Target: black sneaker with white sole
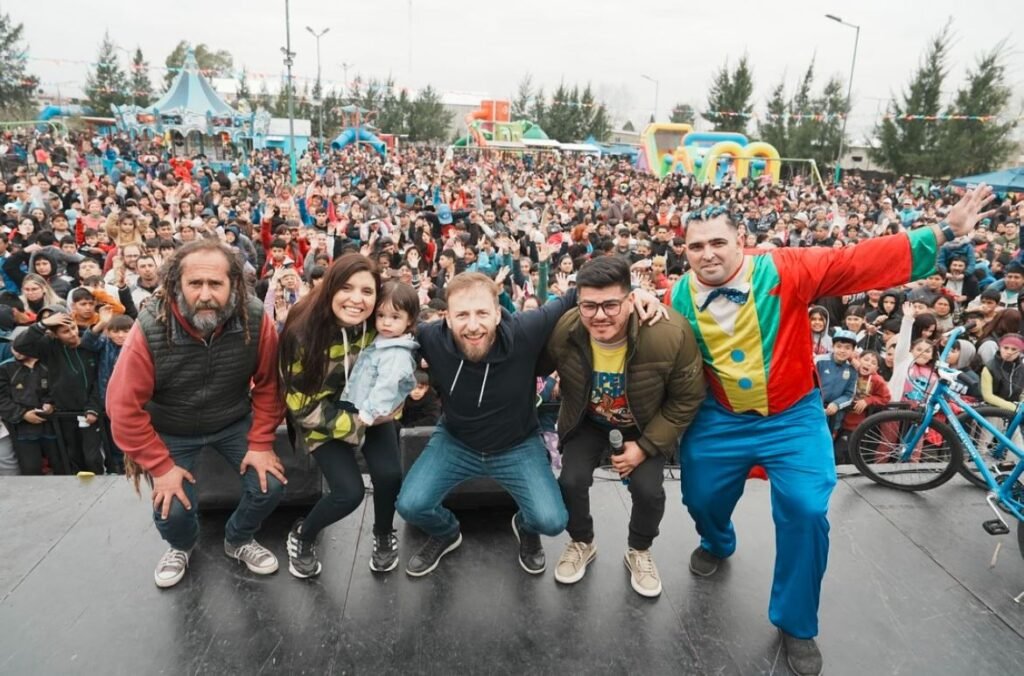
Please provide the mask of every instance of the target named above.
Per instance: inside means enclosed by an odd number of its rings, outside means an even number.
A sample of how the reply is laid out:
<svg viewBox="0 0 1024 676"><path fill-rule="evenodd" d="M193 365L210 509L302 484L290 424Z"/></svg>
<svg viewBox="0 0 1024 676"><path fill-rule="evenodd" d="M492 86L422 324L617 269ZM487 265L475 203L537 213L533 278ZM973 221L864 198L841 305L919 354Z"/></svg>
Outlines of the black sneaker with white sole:
<svg viewBox="0 0 1024 676"><path fill-rule="evenodd" d="M304 520L300 519L294 525L290 531L287 540L287 549L289 560L289 572L297 578L304 579L316 576L320 574L322 567L317 557L316 542L309 542L301 538L301 528Z"/></svg>
<svg viewBox="0 0 1024 676"><path fill-rule="evenodd" d="M546 568L546 558L539 534L527 532L519 522L520 513L518 511L512 518L512 528L519 544L519 550L518 559L521 566L526 572L535 575L543 573Z"/></svg>
<svg viewBox="0 0 1024 676"><path fill-rule="evenodd" d="M393 570L397 567L399 559L398 544L398 539L393 530L385 534L375 534L374 539L373 550L369 565L371 570L375 572L388 572Z"/></svg>
<svg viewBox="0 0 1024 676"><path fill-rule="evenodd" d="M443 556L459 547L462 542L461 530L446 538L439 538L431 537L424 544L410 559L405 572L410 576L417 577L427 575L435 569Z"/></svg>

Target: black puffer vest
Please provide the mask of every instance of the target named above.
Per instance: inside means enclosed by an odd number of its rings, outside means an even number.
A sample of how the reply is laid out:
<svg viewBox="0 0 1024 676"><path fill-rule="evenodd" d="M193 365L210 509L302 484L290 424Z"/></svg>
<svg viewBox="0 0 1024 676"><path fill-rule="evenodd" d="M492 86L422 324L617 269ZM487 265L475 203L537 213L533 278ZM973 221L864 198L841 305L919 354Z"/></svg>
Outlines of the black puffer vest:
<svg viewBox="0 0 1024 676"><path fill-rule="evenodd" d="M149 303L140 313L138 321L147 343L154 366L154 389L152 399L144 407L151 416L153 428L159 433L180 436L197 436L215 433L251 414L250 381L256 367L264 307L256 300L250 299L247 306L250 342L246 344L241 318L235 317L228 321L221 332L205 342L190 335L178 320L174 320L170 343L161 316L163 301Z"/></svg>

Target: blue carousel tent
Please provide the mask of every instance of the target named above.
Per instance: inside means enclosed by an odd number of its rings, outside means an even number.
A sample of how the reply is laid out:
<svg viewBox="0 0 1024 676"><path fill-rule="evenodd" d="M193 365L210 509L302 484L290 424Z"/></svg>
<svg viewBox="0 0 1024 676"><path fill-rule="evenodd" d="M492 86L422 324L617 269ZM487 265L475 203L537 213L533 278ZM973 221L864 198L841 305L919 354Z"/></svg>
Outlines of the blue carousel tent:
<svg viewBox="0 0 1024 676"><path fill-rule="evenodd" d="M189 48L182 66L167 92L157 101L145 108L134 106L112 106L118 128L134 136L145 134L155 137L165 137L169 143L172 154L182 156L206 155L213 160L228 161L238 156L238 150L229 147L243 145L243 141L255 142L266 135L270 120L270 114L262 110L255 113L236 111L219 96L200 71L193 51Z"/></svg>
<svg viewBox="0 0 1024 676"><path fill-rule="evenodd" d="M961 187L971 187L984 183L992 187L995 192L1000 193L1015 192L1024 193L1024 166L987 173L953 179L952 184Z"/></svg>

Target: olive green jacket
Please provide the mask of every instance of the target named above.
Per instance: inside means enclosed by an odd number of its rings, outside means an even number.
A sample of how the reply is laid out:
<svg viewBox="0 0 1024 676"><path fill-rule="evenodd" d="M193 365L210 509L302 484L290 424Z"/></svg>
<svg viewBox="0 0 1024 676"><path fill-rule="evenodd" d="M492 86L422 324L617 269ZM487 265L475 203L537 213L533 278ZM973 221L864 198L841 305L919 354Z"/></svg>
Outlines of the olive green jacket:
<svg viewBox="0 0 1024 676"><path fill-rule="evenodd" d="M681 435L693 419L705 396L705 386L702 358L692 329L680 314L669 308L669 316L654 325L640 325L634 313L629 320L625 379L627 403L641 433L637 443L649 457L659 453L671 458L676 453ZM559 374L562 400L557 425L561 445L579 429L589 403L593 375L592 354L589 333L581 321L578 309L574 308L561 318L548 342L541 369L556 369Z"/></svg>

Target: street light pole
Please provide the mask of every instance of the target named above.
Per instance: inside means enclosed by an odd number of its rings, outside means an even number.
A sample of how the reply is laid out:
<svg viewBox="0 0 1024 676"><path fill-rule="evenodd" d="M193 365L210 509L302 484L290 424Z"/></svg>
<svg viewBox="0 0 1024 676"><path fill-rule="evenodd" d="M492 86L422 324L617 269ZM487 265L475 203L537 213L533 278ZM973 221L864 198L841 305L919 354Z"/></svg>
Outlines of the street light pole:
<svg viewBox="0 0 1024 676"><path fill-rule="evenodd" d="M660 81L647 75L641 74L642 78L654 83L655 87L655 95L653 117L652 121L656 121L658 111L659 99Z"/></svg>
<svg viewBox="0 0 1024 676"><path fill-rule="evenodd" d="M290 180L293 187L297 182L297 172L295 152L293 91L292 76L292 69L294 54L290 48L290 5L289 0L285 0L286 18L286 47L281 50L285 55L284 63L287 70L287 97L289 124L289 154Z"/></svg>
<svg viewBox="0 0 1024 676"><path fill-rule="evenodd" d="M841 170L841 163L843 155L847 122L852 108L851 100L852 94L852 86L859 42L859 38L860 26L846 22L834 15L826 14L826 18L841 24L855 29L855 40L848 84L848 90L846 100L846 113L843 119L838 155L835 168L834 177L834 183L838 184L840 180Z"/></svg>
<svg viewBox="0 0 1024 676"><path fill-rule="evenodd" d="M321 77L320 42L320 38L330 30L328 26L318 33L308 26L305 28L313 35L316 40L317 48L317 86L319 109L319 146L320 154L323 155L323 141L324 137L323 124L323 95Z"/></svg>

